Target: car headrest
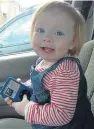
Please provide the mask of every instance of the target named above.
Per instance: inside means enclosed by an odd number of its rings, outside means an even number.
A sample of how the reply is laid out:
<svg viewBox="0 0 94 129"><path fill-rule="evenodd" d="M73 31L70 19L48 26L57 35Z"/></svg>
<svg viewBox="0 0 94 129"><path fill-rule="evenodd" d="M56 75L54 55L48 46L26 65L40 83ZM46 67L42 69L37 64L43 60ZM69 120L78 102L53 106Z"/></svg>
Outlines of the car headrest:
<svg viewBox="0 0 94 129"><path fill-rule="evenodd" d="M88 96L91 101L91 105L93 114L94 114L94 40L92 40L84 44L83 48L81 50L79 57L83 70L84 71L87 82L87 89L88 87L87 94Z"/></svg>
<svg viewBox="0 0 94 129"><path fill-rule="evenodd" d="M94 54L93 50L94 52L94 40L92 40L90 41L85 43L83 46L79 55L79 58L84 72L85 73L90 62L91 56L93 56L94 58L94 55L91 54Z"/></svg>

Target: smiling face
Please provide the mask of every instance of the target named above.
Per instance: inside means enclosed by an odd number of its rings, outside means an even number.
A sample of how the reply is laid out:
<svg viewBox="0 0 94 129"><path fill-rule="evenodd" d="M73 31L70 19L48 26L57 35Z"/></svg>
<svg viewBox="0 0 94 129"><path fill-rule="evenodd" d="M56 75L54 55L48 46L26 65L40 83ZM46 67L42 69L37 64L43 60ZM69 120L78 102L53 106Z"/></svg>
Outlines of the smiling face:
<svg viewBox="0 0 94 129"><path fill-rule="evenodd" d="M46 10L42 12L38 15L36 20L34 29L32 38L33 48L38 55L44 59L44 60L53 62L58 60L62 58L66 55L68 54L69 49L72 49L74 44L73 42L74 40L74 25L75 25L74 21L68 14L68 13L62 11L57 8L53 9Z"/></svg>

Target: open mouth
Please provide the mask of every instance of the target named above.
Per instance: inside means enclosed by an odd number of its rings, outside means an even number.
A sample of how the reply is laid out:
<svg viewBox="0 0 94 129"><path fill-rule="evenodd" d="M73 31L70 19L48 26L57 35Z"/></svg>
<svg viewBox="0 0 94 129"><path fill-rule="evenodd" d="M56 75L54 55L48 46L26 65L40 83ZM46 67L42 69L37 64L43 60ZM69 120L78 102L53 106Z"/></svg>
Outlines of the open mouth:
<svg viewBox="0 0 94 129"><path fill-rule="evenodd" d="M48 53L50 53L54 51L54 49L46 47L41 47L42 50Z"/></svg>

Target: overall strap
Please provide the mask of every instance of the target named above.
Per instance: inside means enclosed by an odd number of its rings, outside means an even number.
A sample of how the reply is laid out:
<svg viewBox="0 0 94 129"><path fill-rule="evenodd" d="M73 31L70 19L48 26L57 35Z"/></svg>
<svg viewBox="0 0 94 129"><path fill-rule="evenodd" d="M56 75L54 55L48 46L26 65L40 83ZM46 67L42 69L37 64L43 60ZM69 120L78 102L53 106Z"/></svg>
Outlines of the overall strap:
<svg viewBox="0 0 94 129"><path fill-rule="evenodd" d="M58 65L64 61L65 60L70 60L76 62L78 66L79 70L82 76L83 72L82 67L81 68L80 62L78 58L70 57L64 57L59 60L54 64L50 67L45 70L43 74L45 75L49 72L56 69Z"/></svg>

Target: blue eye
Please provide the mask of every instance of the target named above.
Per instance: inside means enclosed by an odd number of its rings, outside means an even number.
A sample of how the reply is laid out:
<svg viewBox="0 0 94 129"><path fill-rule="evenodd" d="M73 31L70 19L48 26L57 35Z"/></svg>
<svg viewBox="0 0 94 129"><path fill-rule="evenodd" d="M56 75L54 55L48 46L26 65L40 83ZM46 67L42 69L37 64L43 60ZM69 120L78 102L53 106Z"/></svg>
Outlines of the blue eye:
<svg viewBox="0 0 94 129"><path fill-rule="evenodd" d="M39 28L38 27L37 32L42 33L44 33L45 32L43 28Z"/></svg>
<svg viewBox="0 0 94 129"><path fill-rule="evenodd" d="M56 34L56 35L61 36L65 34L61 31L57 31Z"/></svg>

